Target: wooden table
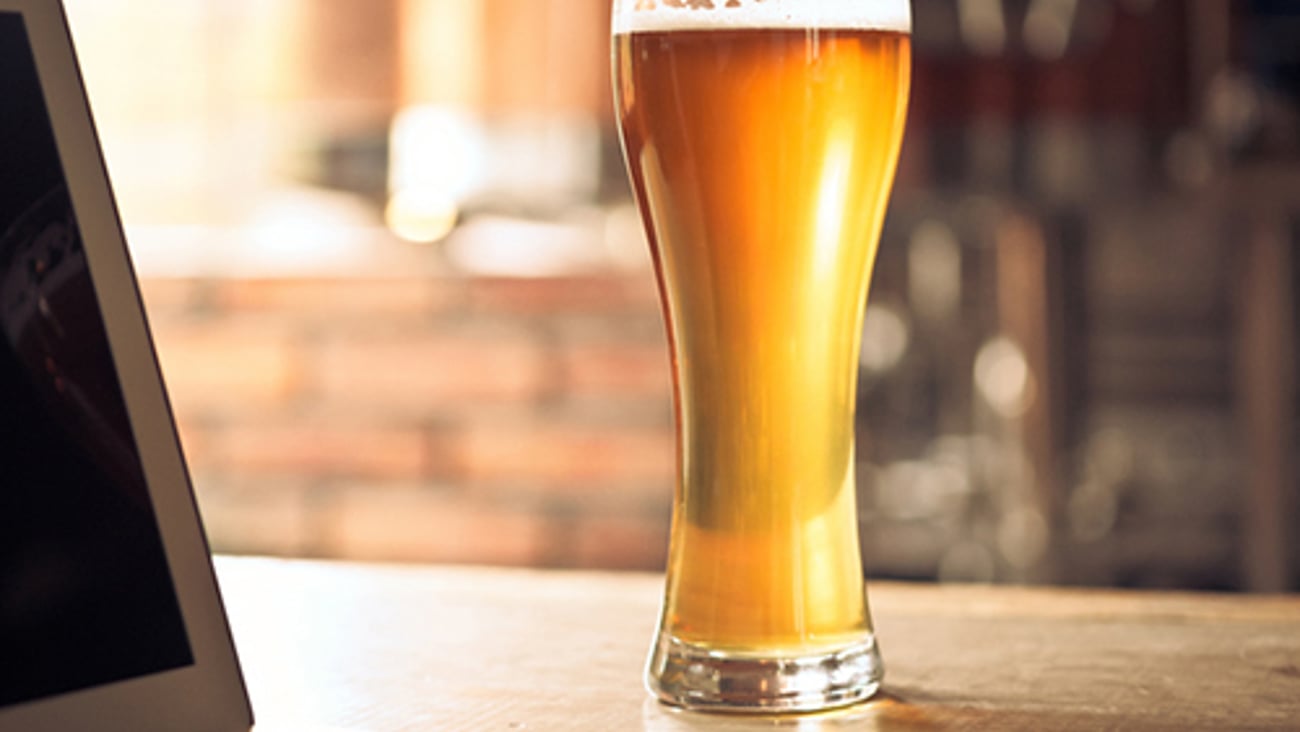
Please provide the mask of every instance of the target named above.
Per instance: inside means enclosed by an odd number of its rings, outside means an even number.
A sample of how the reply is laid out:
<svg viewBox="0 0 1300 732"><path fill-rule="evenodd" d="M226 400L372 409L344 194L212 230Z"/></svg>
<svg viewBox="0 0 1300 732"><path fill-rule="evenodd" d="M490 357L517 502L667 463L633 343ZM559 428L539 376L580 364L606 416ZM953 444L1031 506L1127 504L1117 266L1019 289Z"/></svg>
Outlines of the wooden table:
<svg viewBox="0 0 1300 732"><path fill-rule="evenodd" d="M876 700L847 711L816 716L751 718L679 712L650 700L641 684L642 665L656 617L662 578L653 575L442 567L403 567L222 557L216 564L259 724L256 732L284 730L647 730L658 732L765 729L830 730L1160 730L1300 729L1300 597L1211 595L874 583L870 597L886 665L885 691Z"/></svg>

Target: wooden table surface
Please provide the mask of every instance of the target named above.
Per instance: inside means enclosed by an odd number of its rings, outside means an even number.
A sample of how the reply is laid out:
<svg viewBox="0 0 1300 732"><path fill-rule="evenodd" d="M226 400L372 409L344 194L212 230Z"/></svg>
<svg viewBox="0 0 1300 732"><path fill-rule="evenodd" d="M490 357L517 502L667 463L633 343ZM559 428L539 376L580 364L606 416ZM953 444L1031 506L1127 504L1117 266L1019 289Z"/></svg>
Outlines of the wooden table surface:
<svg viewBox="0 0 1300 732"><path fill-rule="evenodd" d="M642 666L654 626L662 579L654 575L443 567L410 567L220 557L216 564L258 722L256 731L523 730L647 730L658 732L765 729L830 730L1165 730L1300 729L1300 596L1242 596L872 583L869 596L887 669L884 690L876 700L845 711L814 716L752 718L679 712L650 700L641 683Z"/></svg>

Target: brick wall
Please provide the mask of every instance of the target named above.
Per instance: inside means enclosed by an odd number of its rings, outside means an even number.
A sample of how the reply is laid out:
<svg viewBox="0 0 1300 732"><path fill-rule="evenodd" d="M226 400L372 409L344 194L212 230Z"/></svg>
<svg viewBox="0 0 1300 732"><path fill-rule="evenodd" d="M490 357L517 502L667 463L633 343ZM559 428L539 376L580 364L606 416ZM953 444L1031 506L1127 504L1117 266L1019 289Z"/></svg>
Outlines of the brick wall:
<svg viewBox="0 0 1300 732"><path fill-rule="evenodd" d="M617 568L656 568L664 562L673 476L673 439L668 360L649 272L544 279L479 279L460 276L343 276L276 278L145 277L143 294L209 535L218 551L387 560Z"/></svg>

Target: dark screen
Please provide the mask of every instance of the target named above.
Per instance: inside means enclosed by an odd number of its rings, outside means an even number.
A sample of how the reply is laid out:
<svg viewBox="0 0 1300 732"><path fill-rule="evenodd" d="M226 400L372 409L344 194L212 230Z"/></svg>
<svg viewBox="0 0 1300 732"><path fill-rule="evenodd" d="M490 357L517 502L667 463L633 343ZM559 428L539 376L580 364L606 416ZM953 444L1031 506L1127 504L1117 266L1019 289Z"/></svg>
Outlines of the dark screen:
<svg viewBox="0 0 1300 732"><path fill-rule="evenodd" d="M25 27L19 14L0 12L0 706L192 664L192 657L122 395Z"/></svg>

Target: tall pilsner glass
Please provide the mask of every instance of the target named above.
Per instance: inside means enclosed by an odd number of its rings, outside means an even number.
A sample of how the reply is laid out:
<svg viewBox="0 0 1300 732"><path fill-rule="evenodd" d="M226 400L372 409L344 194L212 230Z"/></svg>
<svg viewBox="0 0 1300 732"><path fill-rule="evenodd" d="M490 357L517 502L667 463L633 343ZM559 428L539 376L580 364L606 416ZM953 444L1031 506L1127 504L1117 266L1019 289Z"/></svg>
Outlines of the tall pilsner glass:
<svg viewBox="0 0 1300 732"><path fill-rule="evenodd" d="M883 671L866 602L855 509L854 409L861 324L872 268L902 135L910 77L909 0L613 0L615 90L626 158L651 248L671 350L679 463L662 618L647 669L647 683L663 701L684 707L760 711L808 711L847 704L872 696Z"/></svg>

